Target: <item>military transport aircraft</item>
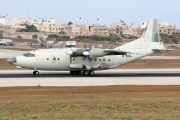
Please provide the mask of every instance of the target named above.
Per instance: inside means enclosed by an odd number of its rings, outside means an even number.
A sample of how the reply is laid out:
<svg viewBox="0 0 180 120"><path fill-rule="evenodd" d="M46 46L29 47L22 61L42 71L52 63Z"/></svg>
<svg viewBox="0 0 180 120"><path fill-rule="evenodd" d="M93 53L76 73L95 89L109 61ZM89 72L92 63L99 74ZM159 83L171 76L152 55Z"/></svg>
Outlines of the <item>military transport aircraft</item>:
<svg viewBox="0 0 180 120"><path fill-rule="evenodd" d="M146 56L153 53L158 52L164 52L172 50L170 49L166 49L160 39L157 21L156 19L150 19L146 28L141 38L138 39L118 47L113 49L100 49L94 48L94 49L83 47L85 48L66 48L58 49L60 48L52 49L45 49L29 51L30 52L25 53L21 56L10 58L7 61L18 68L27 68L33 70L33 75L38 75L39 71L37 70L56 71L70 71L71 76L72 75L77 75L92 76L94 75L94 71L101 70L111 69L128 63Z"/></svg>

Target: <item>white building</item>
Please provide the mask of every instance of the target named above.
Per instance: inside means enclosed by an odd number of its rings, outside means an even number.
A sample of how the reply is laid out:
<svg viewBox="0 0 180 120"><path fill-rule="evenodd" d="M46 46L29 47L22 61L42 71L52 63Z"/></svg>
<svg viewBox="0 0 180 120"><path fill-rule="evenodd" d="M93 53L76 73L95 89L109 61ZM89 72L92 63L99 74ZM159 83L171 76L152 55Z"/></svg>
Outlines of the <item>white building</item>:
<svg viewBox="0 0 180 120"><path fill-rule="evenodd" d="M14 28L25 28L25 26L26 24L31 25L31 21L32 21L30 17L29 17L26 19L21 16L18 18L14 18L10 21L10 25Z"/></svg>
<svg viewBox="0 0 180 120"><path fill-rule="evenodd" d="M79 28L73 27L72 30L72 34L79 34Z"/></svg>
<svg viewBox="0 0 180 120"><path fill-rule="evenodd" d="M0 24L5 25L10 25L10 19L9 19L5 17L1 17L0 15Z"/></svg>

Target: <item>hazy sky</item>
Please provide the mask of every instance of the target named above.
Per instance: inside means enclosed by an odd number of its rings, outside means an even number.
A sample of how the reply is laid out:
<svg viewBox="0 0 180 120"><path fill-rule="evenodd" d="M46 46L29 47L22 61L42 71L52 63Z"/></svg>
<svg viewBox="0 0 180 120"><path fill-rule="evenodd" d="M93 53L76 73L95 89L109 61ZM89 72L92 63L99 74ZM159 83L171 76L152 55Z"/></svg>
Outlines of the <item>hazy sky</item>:
<svg viewBox="0 0 180 120"><path fill-rule="evenodd" d="M94 23L105 24L117 23L121 20L128 24L134 23L136 27L143 22L151 18L155 18L162 22L169 22L172 24L176 24L179 29L180 27L180 0L0 0L0 15L8 14L10 18L13 18L21 16L31 16L31 18L38 18L42 17L47 18L54 18L62 20L66 22L71 21L75 23L88 24ZM95 20L99 17L102 19L99 21ZM78 19L83 16L83 19Z"/></svg>

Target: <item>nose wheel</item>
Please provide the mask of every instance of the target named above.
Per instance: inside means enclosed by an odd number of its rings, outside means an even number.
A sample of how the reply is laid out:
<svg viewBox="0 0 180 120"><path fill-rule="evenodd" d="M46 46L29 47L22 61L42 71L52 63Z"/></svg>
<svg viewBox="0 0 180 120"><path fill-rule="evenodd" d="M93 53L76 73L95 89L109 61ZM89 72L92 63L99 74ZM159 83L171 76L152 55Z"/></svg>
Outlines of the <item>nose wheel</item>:
<svg viewBox="0 0 180 120"><path fill-rule="evenodd" d="M33 75L39 75L39 71L33 71Z"/></svg>

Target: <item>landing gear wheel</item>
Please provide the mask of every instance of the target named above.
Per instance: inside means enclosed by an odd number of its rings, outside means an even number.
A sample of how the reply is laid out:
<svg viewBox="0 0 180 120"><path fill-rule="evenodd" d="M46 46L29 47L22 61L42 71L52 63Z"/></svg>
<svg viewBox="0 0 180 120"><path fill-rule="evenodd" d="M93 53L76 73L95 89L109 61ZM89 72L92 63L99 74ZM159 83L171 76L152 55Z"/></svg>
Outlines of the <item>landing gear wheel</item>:
<svg viewBox="0 0 180 120"><path fill-rule="evenodd" d="M72 71L69 72L71 73L69 74L74 75L74 72Z"/></svg>
<svg viewBox="0 0 180 120"><path fill-rule="evenodd" d="M33 71L33 75L39 75L39 72L37 71Z"/></svg>
<svg viewBox="0 0 180 120"><path fill-rule="evenodd" d="M83 71L83 75L86 76L90 75L89 74L89 72L90 71L87 70Z"/></svg>
<svg viewBox="0 0 180 120"><path fill-rule="evenodd" d="M81 75L82 74L81 71L70 71L70 74L73 75Z"/></svg>
<svg viewBox="0 0 180 120"><path fill-rule="evenodd" d="M94 76L94 71L92 70L90 70L89 73L90 76Z"/></svg>
<svg viewBox="0 0 180 120"><path fill-rule="evenodd" d="M82 74L81 71L76 71L76 75L81 75Z"/></svg>

